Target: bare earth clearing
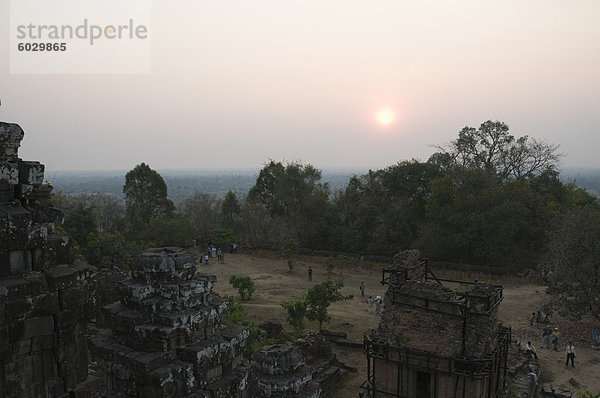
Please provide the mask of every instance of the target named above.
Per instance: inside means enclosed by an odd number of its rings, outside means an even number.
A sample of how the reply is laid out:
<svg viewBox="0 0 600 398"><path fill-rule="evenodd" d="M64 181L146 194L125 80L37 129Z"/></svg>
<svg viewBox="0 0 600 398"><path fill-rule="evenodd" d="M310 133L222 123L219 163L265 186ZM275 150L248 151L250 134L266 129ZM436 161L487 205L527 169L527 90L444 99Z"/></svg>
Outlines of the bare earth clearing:
<svg viewBox="0 0 600 398"><path fill-rule="evenodd" d="M600 350L592 350L590 346L592 321L570 322L557 316L550 320L553 327L557 325L562 332L558 350L540 349L543 325L529 326L527 320L532 311L536 311L547 298L544 286L530 284L518 277L498 278L493 280L481 275L462 275L452 274L453 278L465 280L484 280L504 285L504 298L499 314L502 323L513 327L513 338L523 341L522 346L529 340L536 344L542 370L540 383L551 382L555 385L569 388L573 391L582 391L586 389L600 393ZM255 282L256 290L252 299L243 303L250 318L257 324L265 320L278 320L288 329L285 319L286 314L280 304L284 300L302 297L310 287L327 279L327 274L323 259L304 257L298 260L292 273L288 272L287 264L266 251L253 255L225 254L225 264L220 264L213 258L208 265L201 265L198 271L218 276L215 291L223 295L237 295L228 282L230 275L249 276ZM384 296L385 289L380 283L382 265L371 265L365 268L347 268L341 276L338 270L334 271L332 280L344 280L343 294L354 294L354 299L345 302L335 303L328 309L332 320L324 329L347 332L349 339L361 341L367 331L378 326L378 318L368 312L366 301L367 296ZM336 398L357 397L361 383L366 379L366 361L361 349L332 346L341 362L357 368L358 372L350 374L336 394ZM565 345L568 340L572 340L576 348L576 368L565 368ZM307 269L309 265L313 267L313 282L307 281ZM362 280L366 285L365 298L361 297L359 287ZM308 323L306 331L317 331L319 325ZM573 380L580 385L573 386Z"/></svg>

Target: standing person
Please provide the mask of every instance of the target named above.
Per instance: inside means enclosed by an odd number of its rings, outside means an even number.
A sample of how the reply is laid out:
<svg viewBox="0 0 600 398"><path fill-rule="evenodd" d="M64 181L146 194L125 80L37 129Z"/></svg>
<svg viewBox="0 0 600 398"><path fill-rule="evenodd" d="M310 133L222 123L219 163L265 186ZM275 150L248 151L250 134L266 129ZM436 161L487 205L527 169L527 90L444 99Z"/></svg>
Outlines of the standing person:
<svg viewBox="0 0 600 398"><path fill-rule="evenodd" d="M362 281L360 286L361 296L364 297L365 295L364 293L365 289L365 285L364 281Z"/></svg>
<svg viewBox="0 0 600 398"><path fill-rule="evenodd" d="M382 301L380 296L377 296L375 302L376 306L376 310L375 315L380 315L381 313L381 305Z"/></svg>
<svg viewBox="0 0 600 398"><path fill-rule="evenodd" d="M539 310L538 310L536 316L536 321L534 322L539 323L540 323L542 319L541 315L541 311Z"/></svg>
<svg viewBox="0 0 600 398"><path fill-rule="evenodd" d="M571 364L573 368L574 366L575 352L575 348L572 342L570 340L566 348L566 358L565 367L568 367L569 358L571 360Z"/></svg>
<svg viewBox="0 0 600 398"><path fill-rule="evenodd" d="M552 342L554 346L554 350L557 351L557 347L558 347L560 333L557 327L556 326L554 330L552 333Z"/></svg>
<svg viewBox="0 0 600 398"><path fill-rule="evenodd" d="M530 341L528 341L526 345L526 352L530 358L534 358L538 361L538 357L535 349Z"/></svg>
<svg viewBox="0 0 600 398"><path fill-rule="evenodd" d="M309 266L308 271L308 281L312 281L312 275L313 271L311 266Z"/></svg>
<svg viewBox="0 0 600 398"><path fill-rule="evenodd" d="M216 257L217 250L214 246L212 247L211 248L211 257L214 258Z"/></svg>
<svg viewBox="0 0 600 398"><path fill-rule="evenodd" d="M205 262L205 264L208 264L209 256L208 254L205 254L204 258Z"/></svg>
<svg viewBox="0 0 600 398"><path fill-rule="evenodd" d="M542 343L541 348L545 348L545 346L551 347L550 346L550 342L552 331L550 325L546 325L546 326L543 331L543 339Z"/></svg>
<svg viewBox="0 0 600 398"><path fill-rule="evenodd" d="M217 251L217 257L218 261L222 262L223 260L223 253L221 249L219 248Z"/></svg>
<svg viewBox="0 0 600 398"><path fill-rule="evenodd" d="M536 316L535 312L534 314L533 312L529 319L529 325L532 326L533 326Z"/></svg>
<svg viewBox="0 0 600 398"><path fill-rule="evenodd" d="M368 296L370 297L367 299L368 308L368 312L371 313L372 313L373 301L372 296Z"/></svg>

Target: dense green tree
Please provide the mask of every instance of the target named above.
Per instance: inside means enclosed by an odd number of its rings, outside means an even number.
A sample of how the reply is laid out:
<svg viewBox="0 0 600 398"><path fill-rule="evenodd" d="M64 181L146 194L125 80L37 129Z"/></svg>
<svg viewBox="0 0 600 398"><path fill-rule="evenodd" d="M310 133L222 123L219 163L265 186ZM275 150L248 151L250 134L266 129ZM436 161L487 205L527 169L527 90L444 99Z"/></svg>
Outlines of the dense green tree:
<svg viewBox="0 0 600 398"><path fill-rule="evenodd" d="M284 164L280 162L270 161L260 172L255 185L248 194L248 200L265 206L271 216L277 218L278 222L283 223L287 226L289 235L295 236L302 245L318 248L327 247L329 234L331 207L329 200L329 188L327 184L321 182L321 172L310 165L306 165L296 162Z"/></svg>
<svg viewBox="0 0 600 398"><path fill-rule="evenodd" d="M221 211L223 218L223 222L226 227L233 228L235 220L239 215L241 210L239 202L235 193L229 190L221 204Z"/></svg>
<svg viewBox="0 0 600 398"><path fill-rule="evenodd" d="M328 309L331 304L335 302L348 300L353 298L353 295L345 296L339 291L343 286L342 282L334 283L330 281L326 281L316 285L309 289L305 298L307 311L306 310L306 315L309 320L318 322L320 332L322 329L322 324L329 322Z"/></svg>
<svg viewBox="0 0 600 398"><path fill-rule="evenodd" d="M195 235L195 232L187 219L180 215L175 215L170 217L153 219L149 223L139 227L132 231L132 235L133 239L140 242L149 243L156 247L169 246L185 246L187 242L191 241Z"/></svg>
<svg viewBox="0 0 600 398"><path fill-rule="evenodd" d="M432 163L422 163L414 160L399 163L382 170L372 171L362 176L351 178L345 191L337 194L334 199L337 218L333 227L334 245L338 247L346 247L345 251L391 255L402 249L411 247L418 234L419 228L425 214L425 206L430 193L429 181L441 175L439 167Z"/></svg>
<svg viewBox="0 0 600 398"><path fill-rule="evenodd" d="M74 207L66 211L63 226L68 234L76 243L80 247L87 247L88 243L88 235L97 231L96 219L93 210L93 208L84 206L83 204L78 204Z"/></svg>
<svg viewBox="0 0 600 398"><path fill-rule="evenodd" d="M547 247L548 251L541 266L546 271L552 286L552 291L557 294L559 310L569 315L577 315L590 314L600 321L600 209L594 205L575 207L559 217L556 228L551 234Z"/></svg>
<svg viewBox="0 0 600 398"><path fill-rule="evenodd" d="M171 215L175 209L173 202L167 196L167 186L160 174L144 163L141 163L128 172L125 177L126 181L123 190L125 197L126 210L128 218L133 225L146 224L155 219Z"/></svg>
<svg viewBox="0 0 600 398"><path fill-rule="evenodd" d="M90 235L88 246L82 250L82 254L91 265L102 267L109 267L112 261L114 260L115 265L124 270L128 269L135 253L143 248L128 240L124 234L117 232L115 233L106 233L98 235Z"/></svg>

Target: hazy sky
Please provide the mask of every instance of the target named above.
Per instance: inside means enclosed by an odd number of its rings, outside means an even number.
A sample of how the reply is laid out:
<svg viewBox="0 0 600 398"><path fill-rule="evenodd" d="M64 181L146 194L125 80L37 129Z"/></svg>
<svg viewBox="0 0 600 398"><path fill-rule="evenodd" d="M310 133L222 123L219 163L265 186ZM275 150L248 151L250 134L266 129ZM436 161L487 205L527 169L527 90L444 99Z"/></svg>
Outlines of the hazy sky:
<svg viewBox="0 0 600 398"><path fill-rule="evenodd" d="M600 93L600 0L513 0L495 1L359 0L252 0L224 1L154 0L152 4L152 73L148 75L10 75L8 53L8 0L0 0L0 120L20 123L26 134L19 157L43 162L50 169L129 169L143 161L158 169L209 168L260 168L268 159L301 160L319 167L381 168L409 158L427 159L434 150L430 145L450 142L465 125L476 126L489 119L506 121L514 135L529 135L561 145L565 166L599 167ZM376 122L377 109L388 106L395 114L395 120L386 127Z"/></svg>

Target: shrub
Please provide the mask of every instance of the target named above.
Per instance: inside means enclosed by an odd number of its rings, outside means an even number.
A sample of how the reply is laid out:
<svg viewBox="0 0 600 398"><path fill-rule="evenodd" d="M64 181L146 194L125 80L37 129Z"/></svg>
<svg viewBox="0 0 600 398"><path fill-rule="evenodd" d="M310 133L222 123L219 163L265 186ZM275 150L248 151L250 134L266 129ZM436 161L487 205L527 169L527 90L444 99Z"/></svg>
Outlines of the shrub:
<svg viewBox="0 0 600 398"><path fill-rule="evenodd" d="M254 292L255 288L254 282L247 276L243 277L239 277L235 275L232 275L229 280L229 281L233 288L237 289L239 295L242 300L249 300Z"/></svg>
<svg viewBox="0 0 600 398"><path fill-rule="evenodd" d="M286 319L289 324L297 331L301 331L304 326L303 322L306 315L307 309L307 304L305 299L298 299L294 300L290 300L281 302L281 306L286 310L288 315Z"/></svg>

